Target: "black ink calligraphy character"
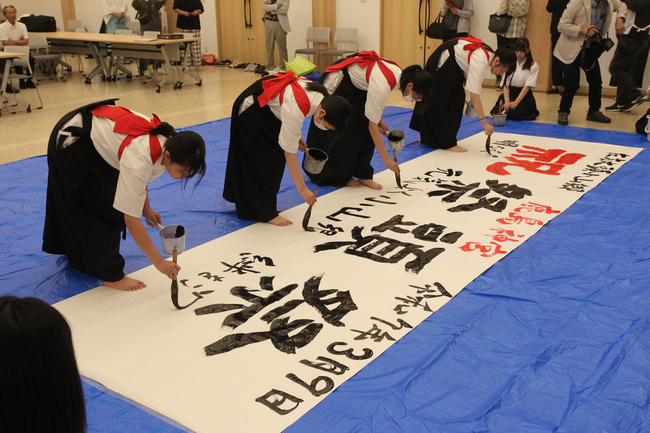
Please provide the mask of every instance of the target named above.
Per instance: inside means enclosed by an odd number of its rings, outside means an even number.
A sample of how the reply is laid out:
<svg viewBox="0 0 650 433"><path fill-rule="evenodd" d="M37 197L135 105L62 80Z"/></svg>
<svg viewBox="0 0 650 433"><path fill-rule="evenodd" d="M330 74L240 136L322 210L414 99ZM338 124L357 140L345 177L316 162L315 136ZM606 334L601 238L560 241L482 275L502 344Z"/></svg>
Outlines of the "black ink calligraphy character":
<svg viewBox="0 0 650 433"><path fill-rule="evenodd" d="M376 324L372 324L372 329L367 331L363 331L352 329L350 330L360 334L353 339L356 340L365 340L369 338L378 343L381 342L385 338L390 341L396 341L388 332L382 331Z"/></svg>
<svg viewBox="0 0 650 433"><path fill-rule="evenodd" d="M224 277L220 277L216 275L211 275L211 273L209 272L202 272L197 275L200 276L201 276L209 280L212 279L212 281L217 282L222 282Z"/></svg>
<svg viewBox="0 0 650 433"><path fill-rule="evenodd" d="M264 405L280 415L285 415L296 409L303 400L280 390L272 389L263 396L256 398L255 401ZM286 409L282 409L281 406L287 401L294 403L293 407Z"/></svg>
<svg viewBox="0 0 650 433"><path fill-rule="evenodd" d="M424 298L423 296L419 296L415 297L411 296L407 296L406 298L402 298L398 297L394 298L404 303L402 304L398 304L394 309L398 315L406 314L408 312L403 310L404 308L408 308L421 307L427 312L432 312L432 311L425 300L424 304L421 303Z"/></svg>
<svg viewBox="0 0 650 433"><path fill-rule="evenodd" d="M341 220L337 218L335 218L336 216L341 214L360 218L370 218L369 216L354 214L349 211L358 211L356 212L362 211L362 208L350 207L343 207L338 211L332 214L327 216L326 218L334 221L340 222Z"/></svg>
<svg viewBox="0 0 650 433"><path fill-rule="evenodd" d="M373 355L373 351L368 348L363 348L363 355L354 355L354 348L349 348L341 351L336 349L337 346L347 346L347 343L343 342L334 342L327 347L327 351L332 354L339 355L343 355L349 359L356 360L363 360L371 358Z"/></svg>
<svg viewBox="0 0 650 433"><path fill-rule="evenodd" d="M429 197L447 195L442 200L443 202L450 203L454 203L465 194L470 191L476 188L480 185L480 182L473 183L465 186L462 182L454 180L451 184L444 184L436 185L440 188L445 189L441 191L431 191L427 193Z"/></svg>
<svg viewBox="0 0 650 433"><path fill-rule="evenodd" d="M392 217L392 218L385 222L370 229L374 232L384 232L388 230L398 233L404 234L410 232L410 230L405 229L398 227L399 225L406 226L413 226L417 224L414 222L403 222L404 215L396 215Z"/></svg>
<svg viewBox="0 0 650 433"><path fill-rule="evenodd" d="M330 392L334 387L334 382L331 378L324 376L318 376L308 384L299 378L293 373L290 373L285 376L295 383L302 386L308 390L313 396L318 397L322 395ZM321 383L324 385L318 390L318 384Z"/></svg>
<svg viewBox="0 0 650 433"><path fill-rule="evenodd" d="M368 197L370 198L365 198L365 200L376 203L385 204L394 205L398 204L396 202L384 201L377 199L379 198L372 197ZM381 195L378 197L386 199L390 199L390 197L385 195Z"/></svg>
<svg viewBox="0 0 650 433"><path fill-rule="evenodd" d="M445 297L452 298L452 295L445 289L443 285L438 282L436 282L432 285L427 284L423 287L412 285L408 286L417 289L417 294L423 294L423 298L430 298Z"/></svg>
<svg viewBox="0 0 650 433"><path fill-rule="evenodd" d="M416 258L406 263L405 269L418 274L424 267L445 250L444 248L433 248L426 251L422 251L423 246L404 242L377 235L363 236L361 234L363 228L358 226L353 229L351 234L355 241L339 242L330 242L315 246L314 252L318 252L335 249L345 246L347 246L345 253L369 259L381 263L396 263L412 253Z"/></svg>
<svg viewBox="0 0 650 433"><path fill-rule="evenodd" d="M326 322L337 327L346 326L340 320L351 311L357 310L358 308L352 299L349 291L342 291L333 289L323 290L319 289L322 276L310 278L305 284L302 293L303 297L307 304L315 308ZM331 309L328 307L333 304L338 304L337 308ZM334 293L337 295L327 298L327 297Z"/></svg>
<svg viewBox="0 0 650 433"><path fill-rule="evenodd" d="M334 227L332 224L324 225L322 223L318 223L318 227L319 225L323 230L320 231L321 234L325 234L327 236L331 236L335 235L340 232L343 232L343 229L340 227Z"/></svg>
<svg viewBox="0 0 650 433"><path fill-rule="evenodd" d="M309 344L318 334L322 330L323 325L308 319L303 319L295 320L289 323L289 318L281 318L274 320L271 324L270 331L262 332L244 333L230 334L204 348L206 356L211 356L228 352L232 350L240 348L250 344L257 343L270 339L274 347L284 353L291 354L295 354L297 349L301 348ZM294 335L289 335L292 331L305 327Z"/></svg>
<svg viewBox="0 0 650 433"><path fill-rule="evenodd" d="M374 317L372 317L369 319L378 321L390 327L394 330L399 330L403 328L408 328L412 329L413 327L405 321L402 319L398 318L397 321L400 325L398 328L398 326L391 323L380 318Z"/></svg>
<svg viewBox="0 0 650 433"><path fill-rule="evenodd" d="M318 356L316 360L322 362L315 362L304 359L300 361L300 363L319 370L329 373L337 375L341 375L348 371L349 367L343 364L331 359L326 357Z"/></svg>
<svg viewBox="0 0 650 433"><path fill-rule="evenodd" d="M420 225L412 231L412 233L416 239L428 241L433 242L437 242L438 238L444 231L447 227L445 226L431 223L431 224ZM462 232L453 232L443 235L440 241L445 243L452 244L456 242L463 234Z"/></svg>

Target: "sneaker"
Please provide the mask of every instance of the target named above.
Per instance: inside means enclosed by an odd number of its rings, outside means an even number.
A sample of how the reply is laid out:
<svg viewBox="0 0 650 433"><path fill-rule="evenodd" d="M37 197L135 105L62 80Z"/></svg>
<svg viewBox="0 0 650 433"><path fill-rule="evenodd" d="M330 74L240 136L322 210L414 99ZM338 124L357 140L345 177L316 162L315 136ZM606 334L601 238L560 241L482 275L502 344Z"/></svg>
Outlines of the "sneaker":
<svg viewBox="0 0 650 433"><path fill-rule="evenodd" d="M604 115L601 111L596 111L598 112L588 112L586 118L586 120L593 121L601 123L611 123L611 118L608 117Z"/></svg>
<svg viewBox="0 0 650 433"><path fill-rule="evenodd" d="M559 94L560 92L559 88L557 87L553 88L552 88L546 91L547 94Z"/></svg>
<svg viewBox="0 0 650 433"><path fill-rule="evenodd" d="M151 72L148 69L146 70L141 74L144 78L148 79L152 78Z"/></svg>
<svg viewBox="0 0 650 433"><path fill-rule="evenodd" d="M558 113L558 119L557 121L559 125L567 126L569 124L568 119L568 113L563 112L559 112L561 113Z"/></svg>
<svg viewBox="0 0 650 433"><path fill-rule="evenodd" d="M635 107L647 100L646 96L639 94L638 96L629 103L623 108L622 107L621 111L628 112L632 110Z"/></svg>
<svg viewBox="0 0 650 433"><path fill-rule="evenodd" d="M613 112L618 112L623 111L623 108L626 108L628 104L626 105L615 103L613 105L606 107L605 108L606 111Z"/></svg>

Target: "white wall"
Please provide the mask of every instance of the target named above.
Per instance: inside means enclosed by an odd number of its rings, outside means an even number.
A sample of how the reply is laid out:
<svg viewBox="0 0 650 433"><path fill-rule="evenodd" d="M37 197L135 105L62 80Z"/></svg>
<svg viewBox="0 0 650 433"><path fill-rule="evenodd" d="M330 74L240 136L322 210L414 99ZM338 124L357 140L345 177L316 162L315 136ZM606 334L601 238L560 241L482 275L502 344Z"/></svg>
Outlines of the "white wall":
<svg viewBox="0 0 650 433"><path fill-rule="evenodd" d="M12 5L16 8L18 17L25 15L42 15L53 16L56 20L57 25L62 31L64 27L62 24L62 14L61 5L58 0L2 0L2 6Z"/></svg>

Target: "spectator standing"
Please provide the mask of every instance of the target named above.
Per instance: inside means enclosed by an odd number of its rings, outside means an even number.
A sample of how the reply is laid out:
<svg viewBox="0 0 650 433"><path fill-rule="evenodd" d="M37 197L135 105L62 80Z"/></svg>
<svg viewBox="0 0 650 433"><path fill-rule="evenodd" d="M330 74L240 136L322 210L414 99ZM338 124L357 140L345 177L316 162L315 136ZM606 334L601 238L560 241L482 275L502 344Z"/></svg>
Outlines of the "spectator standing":
<svg viewBox="0 0 650 433"><path fill-rule="evenodd" d="M624 34L618 35L618 44L609 68L612 78L616 80L617 86L617 92L616 103L605 109L609 111L622 111L627 112L643 102L647 98L638 89L632 75L633 64L648 45L650 38L650 0L621 0L627 5L627 11Z"/></svg>
<svg viewBox="0 0 650 433"><path fill-rule="evenodd" d="M146 31L154 31L161 32L162 28L162 23L160 10L166 2L166 0L133 0L131 5L137 13L136 19L140 19L143 17L150 17L145 21L141 21L140 23L141 35ZM148 74L148 66L149 61L145 59L140 59L139 66L139 71L140 75Z"/></svg>
<svg viewBox="0 0 650 433"><path fill-rule="evenodd" d="M473 0L448 0L441 4L440 11L440 15L444 17L442 22L446 24L447 30L443 38L443 42L459 37L466 37L469 35L470 19L474 15Z"/></svg>
<svg viewBox="0 0 650 433"><path fill-rule="evenodd" d="M8 5L1 10L7 21L0 25L0 39L5 46L28 46L29 41L27 28L25 24L17 20L17 10L12 6ZM20 89L35 88L35 84L31 78L27 79L20 79ZM23 67L19 66L14 66L16 73L19 74L28 73L27 71L23 71ZM7 85L7 93L18 93L19 90ZM30 53L29 58L31 69L33 70L35 66L35 60ZM4 71L5 61L0 61L1 70Z"/></svg>
<svg viewBox="0 0 650 433"><path fill-rule="evenodd" d="M277 43L280 61L279 69L284 69L284 61L288 61L287 44L287 34L291 29L287 14L291 0L263 0L262 7L262 11L266 13L263 18L265 28L266 50L266 69L270 70L275 68L274 53L275 44Z"/></svg>
<svg viewBox="0 0 650 433"><path fill-rule="evenodd" d="M548 0L546 8L547 11L552 14L550 29L552 45L551 50L553 52L561 33L558 30L558 25L561 17L569 2L569 0ZM552 56L552 64L551 68L552 76L552 87L546 92L549 94L559 94L559 86L563 84L563 78L561 62L554 56Z"/></svg>
<svg viewBox="0 0 650 433"><path fill-rule="evenodd" d="M41 300L34 298L19 298L12 296L0 297L0 382L0 431L5 433L48 432L82 433L86 431L86 419L84 397L75 357L70 328L65 319L57 310Z"/></svg>
<svg viewBox="0 0 650 433"><path fill-rule="evenodd" d="M118 29L128 29L127 25L131 18L127 14L127 0L102 0L102 4L103 20L105 24L107 34L115 34Z"/></svg>
<svg viewBox="0 0 650 433"><path fill-rule="evenodd" d="M527 22L530 3L530 0L503 0L499 8L497 9L496 14L501 15L506 14L513 17L507 31L501 34L497 34L497 47L499 48L508 44L514 44L517 39L521 38L524 34Z"/></svg>
<svg viewBox="0 0 650 433"><path fill-rule="evenodd" d="M180 32L185 34L189 37L196 38L201 38L201 32L200 15L205 11L201 0L174 0L173 9L178 16L176 25ZM197 70L201 70L202 66L201 41L186 43L192 55L188 62L188 66L195 66Z"/></svg>
<svg viewBox="0 0 650 433"><path fill-rule="evenodd" d="M618 36L624 32L624 22L627 9L626 4L618 0L571 0L561 18L558 28L561 34L553 54L562 62L565 87L558 112L558 124L568 126L568 118L574 97L580 86L580 69L584 69L589 87L589 107L586 120L609 124L612 120L601 112L602 80L600 66L597 57L598 48L597 35L602 35L609 29L613 15L616 15L615 26ZM585 58L597 58L592 65L584 65Z"/></svg>

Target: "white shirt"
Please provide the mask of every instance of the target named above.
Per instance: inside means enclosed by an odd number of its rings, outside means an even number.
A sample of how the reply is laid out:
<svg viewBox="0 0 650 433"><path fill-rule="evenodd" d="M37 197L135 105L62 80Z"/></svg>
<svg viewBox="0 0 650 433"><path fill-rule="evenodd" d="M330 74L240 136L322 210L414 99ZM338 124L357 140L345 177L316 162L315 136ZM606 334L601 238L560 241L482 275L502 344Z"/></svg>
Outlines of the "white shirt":
<svg viewBox="0 0 650 433"><path fill-rule="evenodd" d="M310 102L310 109L307 116L304 115L297 103L291 86L287 86L283 91L284 92L282 105L280 102L280 97L281 93L269 100L268 105L272 112L282 123L278 141L283 150L289 153L297 153L299 146L299 141L302 136L302 128L305 118L312 116L320 104L324 97L320 92L305 90ZM239 109L239 115L253 104L253 96L249 95L242 103ZM309 80L299 79L298 84L305 88Z"/></svg>
<svg viewBox="0 0 650 433"><path fill-rule="evenodd" d="M91 136L95 149L108 164L119 171L118 183L113 205L115 209L123 213L137 218L141 217L147 194L147 184L157 178L167 170L161 163L164 152L164 146L167 139L161 135L157 136L163 149L161 155L154 164L151 160L149 135L137 136L123 151L121 159L118 159L118 151L126 135L113 132L115 121L99 116L93 116ZM82 114L78 114L61 128L62 130L70 126L82 126ZM67 147L77 139L70 137L65 140L63 147ZM150 121L149 118L139 113L133 113Z"/></svg>
<svg viewBox="0 0 650 433"><path fill-rule="evenodd" d="M485 55L484 49L478 48L471 53L470 61L468 61L468 55L469 51L463 49L464 46L471 43L460 39L454 47L455 59L458 65L467 76L465 88L472 93L480 94L481 92L484 75L489 66L490 62L494 57L494 53L488 51L489 57ZM441 56L438 65L438 69L444 64L449 57L449 53L446 49Z"/></svg>
<svg viewBox="0 0 650 433"><path fill-rule="evenodd" d="M0 25L0 40L19 41L23 39L28 39L28 33L26 25L17 20L13 26L8 20Z"/></svg>
<svg viewBox="0 0 650 433"><path fill-rule="evenodd" d="M103 17L105 24L108 24L113 13L121 12L126 15L128 6L126 0L102 0L102 9ZM130 21L127 15L126 22Z"/></svg>
<svg viewBox="0 0 650 433"><path fill-rule="evenodd" d="M394 74L396 83L391 89L387 79L384 75L379 66L375 64L367 81L366 77L366 73L368 66L362 68L356 63L352 64L347 67L348 72L353 85L358 89L367 91L367 98L365 108L365 115L371 122L380 123L388 99L392 90L399 88L399 82L402 71L399 66L384 62L384 65ZM340 84L344 76L343 71L336 71L327 74L324 83L330 94L333 94Z"/></svg>
<svg viewBox="0 0 650 433"><path fill-rule="evenodd" d="M515 73L511 74L506 85L509 87L517 87L522 88L526 86L530 88L535 88L537 82L539 71L539 64L533 61L529 69L522 69L525 61L520 64L517 60L516 64L516 68Z"/></svg>

